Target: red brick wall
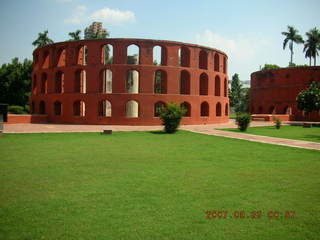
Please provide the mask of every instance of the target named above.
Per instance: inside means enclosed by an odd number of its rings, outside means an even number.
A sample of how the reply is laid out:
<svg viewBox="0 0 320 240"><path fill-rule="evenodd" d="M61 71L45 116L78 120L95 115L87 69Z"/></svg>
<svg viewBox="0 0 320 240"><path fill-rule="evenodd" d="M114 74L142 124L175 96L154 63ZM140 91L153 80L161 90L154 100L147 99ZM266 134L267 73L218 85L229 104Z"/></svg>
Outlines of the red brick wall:
<svg viewBox="0 0 320 240"><path fill-rule="evenodd" d="M11 124L28 123L43 123L47 122L47 115L35 115L37 114L31 115L24 115L12 114L8 114L8 122L5 123L7 124Z"/></svg>

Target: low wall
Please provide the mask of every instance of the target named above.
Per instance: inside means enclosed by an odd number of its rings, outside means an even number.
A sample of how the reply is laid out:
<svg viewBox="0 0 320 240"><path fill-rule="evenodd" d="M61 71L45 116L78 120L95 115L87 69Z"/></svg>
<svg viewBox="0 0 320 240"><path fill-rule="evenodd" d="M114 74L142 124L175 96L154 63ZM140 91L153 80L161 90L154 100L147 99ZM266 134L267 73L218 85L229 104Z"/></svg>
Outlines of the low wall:
<svg viewBox="0 0 320 240"><path fill-rule="evenodd" d="M38 114L26 115L12 114L8 114L8 122L7 120L6 124L11 124L28 123L46 123L48 119L48 116L46 115Z"/></svg>
<svg viewBox="0 0 320 240"><path fill-rule="evenodd" d="M282 115L278 114L252 114L251 117L252 120L257 121L275 121L274 118L278 118L282 121L290 121L290 115L286 114L280 114Z"/></svg>

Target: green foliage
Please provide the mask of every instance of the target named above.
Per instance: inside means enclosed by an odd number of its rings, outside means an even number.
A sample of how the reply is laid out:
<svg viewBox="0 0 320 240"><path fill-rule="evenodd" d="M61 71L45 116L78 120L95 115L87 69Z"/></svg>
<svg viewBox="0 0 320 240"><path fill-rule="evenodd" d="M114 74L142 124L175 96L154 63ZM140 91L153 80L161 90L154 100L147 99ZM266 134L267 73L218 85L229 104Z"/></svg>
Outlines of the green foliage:
<svg viewBox="0 0 320 240"><path fill-rule="evenodd" d="M12 106L8 106L8 112L11 113L17 114L21 114L25 113L24 110L25 109L21 106L11 105Z"/></svg>
<svg viewBox="0 0 320 240"><path fill-rule="evenodd" d="M246 131L247 127L248 128L251 121L251 117L250 114L246 113L241 113L237 114L236 118L236 122L240 131Z"/></svg>
<svg viewBox="0 0 320 240"><path fill-rule="evenodd" d="M293 63L291 63L291 65L290 63L288 67L308 67L308 65L306 64L301 65Z"/></svg>
<svg viewBox="0 0 320 240"><path fill-rule="evenodd" d="M293 56L293 43L295 43L299 44L304 42L302 36L298 34L298 30L296 29L292 26L287 26L288 32L282 32L282 36L283 34L285 37L283 44L283 48L284 50L289 42L289 48L291 53L290 64L294 63L293 62L292 60Z"/></svg>
<svg viewBox="0 0 320 240"><path fill-rule="evenodd" d="M69 34L67 34L71 37L70 41L82 40L81 39L81 35L80 37L81 30L77 30L74 32L69 32Z"/></svg>
<svg viewBox="0 0 320 240"><path fill-rule="evenodd" d="M31 44L35 46L36 46L36 48L45 46L46 45L54 43L48 36L48 30L46 30L42 33L38 33L38 38Z"/></svg>
<svg viewBox="0 0 320 240"><path fill-rule="evenodd" d="M32 61L27 59L20 63L18 58L14 58L11 62L12 63L4 64L0 67L0 103L6 103L10 105L15 105L24 106L28 104L28 99L30 95L31 87L31 83Z"/></svg>
<svg viewBox="0 0 320 240"><path fill-rule="evenodd" d="M278 65L274 64L265 64L262 68L261 70L266 70L279 69L280 67Z"/></svg>
<svg viewBox="0 0 320 240"><path fill-rule="evenodd" d="M249 104L249 93L250 89L248 88L243 88L238 74L237 73L232 76L231 87L230 91L229 92L230 105L234 110L237 113L244 112L248 112Z"/></svg>
<svg viewBox="0 0 320 240"><path fill-rule="evenodd" d="M276 117L273 117L273 121L274 119L276 129L280 129L282 123L280 118Z"/></svg>
<svg viewBox="0 0 320 240"><path fill-rule="evenodd" d="M166 133L175 133L180 124L181 118L183 117L187 110L181 107L179 104L175 103L168 103L167 105L160 110L160 117L163 122L162 125L164 125L164 129Z"/></svg>
<svg viewBox="0 0 320 240"><path fill-rule="evenodd" d="M298 95L296 99L298 107L298 109L303 111L307 114L313 111L319 111L320 109L320 83L318 82L313 81L309 87L305 90L301 91Z"/></svg>
<svg viewBox="0 0 320 240"><path fill-rule="evenodd" d="M307 59L308 57L310 61L309 63L311 67L311 58L315 59L314 60L314 66L316 66L316 58L319 54L318 51L320 51L320 30L315 27L308 32L306 33L307 39L304 45L304 49L302 50L305 52L305 56Z"/></svg>

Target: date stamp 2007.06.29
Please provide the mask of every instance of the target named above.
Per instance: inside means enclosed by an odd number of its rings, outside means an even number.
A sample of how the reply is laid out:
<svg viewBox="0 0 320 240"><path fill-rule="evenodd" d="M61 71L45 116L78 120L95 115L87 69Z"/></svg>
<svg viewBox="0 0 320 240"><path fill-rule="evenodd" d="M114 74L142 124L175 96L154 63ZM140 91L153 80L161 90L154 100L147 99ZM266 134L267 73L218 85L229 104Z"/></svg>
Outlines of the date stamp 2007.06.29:
<svg viewBox="0 0 320 240"><path fill-rule="evenodd" d="M293 210L277 211L279 210L270 210L265 212L261 210L253 210L249 211L239 210L232 211L218 210L209 210L205 211L205 218L208 219L260 219L266 217L264 218L273 219L291 219L296 217L296 212Z"/></svg>

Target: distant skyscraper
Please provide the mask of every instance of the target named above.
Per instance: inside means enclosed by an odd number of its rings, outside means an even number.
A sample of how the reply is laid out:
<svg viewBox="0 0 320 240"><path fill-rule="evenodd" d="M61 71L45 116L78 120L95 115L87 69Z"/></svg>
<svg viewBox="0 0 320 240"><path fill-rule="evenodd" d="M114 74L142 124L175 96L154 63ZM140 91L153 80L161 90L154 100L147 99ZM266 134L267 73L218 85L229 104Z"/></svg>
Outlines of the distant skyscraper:
<svg viewBox="0 0 320 240"><path fill-rule="evenodd" d="M104 28L102 28L102 22L93 22L89 27L85 28L85 33L84 31L85 35L84 38L87 39L93 38L91 37L93 36L99 35L103 35L107 34L107 30Z"/></svg>

